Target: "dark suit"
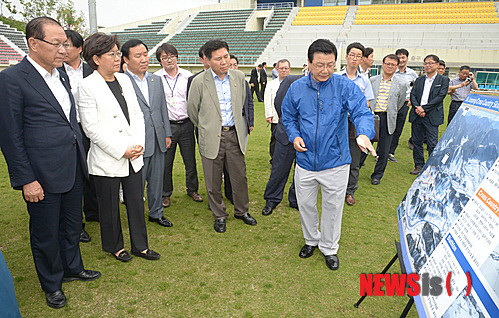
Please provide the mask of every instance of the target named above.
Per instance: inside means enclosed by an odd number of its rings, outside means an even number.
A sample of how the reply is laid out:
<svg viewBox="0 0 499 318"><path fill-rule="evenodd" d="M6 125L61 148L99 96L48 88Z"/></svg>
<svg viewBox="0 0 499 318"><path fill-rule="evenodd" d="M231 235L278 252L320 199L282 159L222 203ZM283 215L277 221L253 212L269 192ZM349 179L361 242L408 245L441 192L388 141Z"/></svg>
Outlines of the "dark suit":
<svg viewBox="0 0 499 318"><path fill-rule="evenodd" d="M78 274L84 270L79 247L79 238L82 227L82 184L84 176L88 177L88 173L81 132L76 119L75 102L70 90L68 77L59 71L60 78L71 103L70 115L68 120L61 106L40 74L25 57L20 63L0 72L0 113L0 144L8 166L11 184L14 189L20 190L27 184L38 181L44 192L44 199L36 203L26 202L30 218L30 240L35 265L42 289L46 292L53 292L61 289L63 275Z"/></svg>
<svg viewBox="0 0 499 318"><path fill-rule="evenodd" d="M412 140L414 145L413 156L415 167L423 167L425 162L424 159L423 140L425 133L427 140L427 148L430 156L438 141L438 126L444 123L444 116L443 101L447 93L449 85L449 78L436 74L429 93L428 101L425 105L421 105L421 100L425 84L426 77L425 75L418 78L415 81L410 95L411 107L409 114L409 120L412 124L411 130ZM422 106L425 112L425 117L418 116L415 111L415 106Z"/></svg>
<svg viewBox="0 0 499 318"><path fill-rule="evenodd" d="M282 201L284 191L294 159L296 155L296 152L292 143L290 143L283 124L281 120L279 120L273 132L275 136L276 142L270 176L264 194L264 198L268 207L274 208ZM282 116L281 105L289 87L294 81L304 76L302 75L288 75L281 83L274 99L274 106L280 119ZM294 183L294 180L288 192L289 205L293 207L297 207L297 202Z"/></svg>
<svg viewBox="0 0 499 318"><path fill-rule="evenodd" d="M262 97L262 99L265 94L265 90L267 82L267 74L266 69L262 67L262 68L260 71L260 94Z"/></svg>
<svg viewBox="0 0 499 318"><path fill-rule="evenodd" d="M87 221L91 220L96 221L99 219L96 192L92 176L88 180L86 179L84 180L83 193L83 210ZM90 146L90 141L88 137L84 134L83 130L80 124L80 128L82 132L83 141L83 145L85 150L85 154L89 154L88 153ZM85 78L89 75L93 73L93 69L86 63L83 62L83 78ZM66 74L66 70L64 66L59 67L58 69ZM70 82L70 87L73 88L71 84Z"/></svg>
<svg viewBox="0 0 499 318"><path fill-rule="evenodd" d="M259 85L258 74L259 70L255 67L255 68L251 70L250 78L249 83L254 85L252 86L251 87L251 95L253 99L253 94L256 93L257 100L260 102L264 101L263 100L263 95L261 95L259 87L260 83Z"/></svg>

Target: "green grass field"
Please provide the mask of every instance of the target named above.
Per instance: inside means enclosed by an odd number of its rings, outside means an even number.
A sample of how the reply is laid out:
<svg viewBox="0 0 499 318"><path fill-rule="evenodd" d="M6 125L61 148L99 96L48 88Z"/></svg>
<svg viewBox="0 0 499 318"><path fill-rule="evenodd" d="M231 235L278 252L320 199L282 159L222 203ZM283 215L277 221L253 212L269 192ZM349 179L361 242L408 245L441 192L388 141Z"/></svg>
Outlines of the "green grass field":
<svg viewBox="0 0 499 318"><path fill-rule="evenodd" d="M300 259L297 254L304 243L298 211L287 205L287 187L283 202L271 216L263 217L260 212L264 205L263 194L270 172L268 148L270 131L265 122L263 103L255 103L255 129L250 136L246 159L250 201L250 213L259 221L257 226L249 226L233 218L233 207L228 203L227 233L220 234L213 231L213 217L207 207L207 201L197 204L186 195L184 170L179 151L175 160L174 179L175 188L171 207L165 209L165 216L175 224L172 228L164 228L156 224L147 222L150 247L162 254L162 259L154 262L136 258L129 263L121 263L101 250L99 224L94 222L87 223L86 228L93 240L81 246L85 268L102 271L102 278L92 282L75 282L64 284L63 289L68 299L67 307L57 310L47 307L36 274L29 245L28 214L20 192L11 189L5 160L0 155L0 248L5 257L13 277L19 306L23 317L298 317L399 317L407 301L408 297L368 297L357 310L353 305L359 297L359 273L379 273L395 253L394 241L399 239L396 208L415 178L408 172L413 169L412 154L407 145L411 124L406 124L396 156L400 163L389 162L380 186L370 185L370 175L374 167L374 158L370 157L361 171L355 206L350 207L345 204L339 254L340 270L331 272L326 266L322 254L318 251L309 259ZM197 152L200 194L207 199L201 163ZM126 217L122 205L122 225L124 232L126 249L130 249ZM398 261L389 272L400 273ZM414 306L408 317L418 317Z"/></svg>

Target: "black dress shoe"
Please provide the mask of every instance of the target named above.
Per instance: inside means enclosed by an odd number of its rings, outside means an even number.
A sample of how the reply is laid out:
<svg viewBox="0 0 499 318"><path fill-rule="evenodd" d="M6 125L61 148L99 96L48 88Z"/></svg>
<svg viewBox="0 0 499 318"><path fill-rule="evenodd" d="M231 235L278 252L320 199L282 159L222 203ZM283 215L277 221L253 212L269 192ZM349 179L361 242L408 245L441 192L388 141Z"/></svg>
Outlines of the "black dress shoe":
<svg viewBox="0 0 499 318"><path fill-rule="evenodd" d="M116 255L113 253L111 253L116 259L122 262L128 262L132 260L134 258L125 250L124 250L117 255Z"/></svg>
<svg viewBox="0 0 499 318"><path fill-rule="evenodd" d="M305 244L301 249L299 255L300 258L308 258L312 256L316 247L317 246L313 246Z"/></svg>
<svg viewBox="0 0 499 318"><path fill-rule="evenodd" d="M255 219L248 213L245 214L241 216L234 215L236 219L240 219L244 221L247 225L256 225L257 223L256 219Z"/></svg>
<svg viewBox="0 0 499 318"><path fill-rule="evenodd" d="M133 255L144 258L148 260L157 260L159 259L161 255L158 253L150 249L147 249L145 253L141 252L132 252Z"/></svg>
<svg viewBox="0 0 499 318"><path fill-rule="evenodd" d="M379 185L380 183L380 179L374 178L373 178L371 183L373 184L371 185Z"/></svg>
<svg viewBox="0 0 499 318"><path fill-rule="evenodd" d="M226 230L226 223L225 219L216 219L214 223L214 228L216 232L220 233L224 233Z"/></svg>
<svg viewBox="0 0 499 318"><path fill-rule="evenodd" d="M273 210L274 209L266 205L262 210L262 215L267 216L271 214L272 214Z"/></svg>
<svg viewBox="0 0 499 318"><path fill-rule="evenodd" d="M297 204L296 205L294 204L289 204L289 207L299 210L299 208Z"/></svg>
<svg viewBox="0 0 499 318"><path fill-rule="evenodd" d="M102 275L99 271L87 270L83 270L83 271L77 274L64 276L63 281L64 283L69 282L76 280L85 281L91 281L97 279Z"/></svg>
<svg viewBox="0 0 499 318"><path fill-rule="evenodd" d="M56 308L61 308L65 306L67 302L66 296L64 294L62 290L57 290L57 291L49 293L50 292L45 292L46 300L46 302L49 307Z"/></svg>
<svg viewBox="0 0 499 318"><path fill-rule="evenodd" d="M79 241L85 243L90 242L91 240L91 239L90 235L86 232L84 228L83 228L80 234L80 236Z"/></svg>
<svg viewBox="0 0 499 318"><path fill-rule="evenodd" d="M339 267L339 260L337 255L335 254L331 255L329 255L325 256L325 259L327 267L332 270L337 270Z"/></svg>
<svg viewBox="0 0 499 318"><path fill-rule="evenodd" d="M153 218L149 216L149 221L151 222L155 222L162 226L167 227L171 227L174 225L169 220L162 216L163 217L157 218Z"/></svg>

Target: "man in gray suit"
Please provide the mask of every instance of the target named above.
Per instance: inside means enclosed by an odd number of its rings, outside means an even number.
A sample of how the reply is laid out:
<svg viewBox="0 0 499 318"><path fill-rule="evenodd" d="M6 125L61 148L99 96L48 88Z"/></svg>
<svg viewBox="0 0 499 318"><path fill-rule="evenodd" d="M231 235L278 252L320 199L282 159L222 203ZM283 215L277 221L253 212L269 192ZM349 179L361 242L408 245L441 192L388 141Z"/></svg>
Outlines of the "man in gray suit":
<svg viewBox="0 0 499 318"><path fill-rule="evenodd" d="M163 175L165 160L165 153L171 144L171 130L169 121L167 105L162 84L161 77L147 72L149 64L148 48L142 41L135 39L131 39L124 44L121 49L123 58L128 67L126 74L130 77L137 96L138 102L144 115L145 127L145 133L144 166L142 172L143 190L147 179L147 192L149 211L149 221L157 223L165 227L171 227L173 224L163 216L162 196L163 180Z"/></svg>
<svg viewBox="0 0 499 318"><path fill-rule="evenodd" d="M383 70L382 74L370 78L374 95L374 99L375 103L371 103L370 107L380 119L379 134L379 139L376 151L379 156L373 173L371 177L373 185L378 185L384 173L387 163L392 137L396 127L397 113L404 105L407 88L407 83L399 77L393 77L399 65L399 58L393 54L389 54L384 57L382 66Z"/></svg>
<svg viewBox="0 0 499 318"><path fill-rule="evenodd" d="M214 230L220 233L225 232L227 214L221 191L222 171L225 164L229 174L233 192L234 210L235 218L242 219L247 225L256 225L257 221L248 213L249 205L249 200L244 153L246 149L248 138L248 128L243 113L243 105L246 99L246 84L244 74L237 70L229 70L230 55L227 43L221 40L209 40L204 47L204 53L209 61L210 69L193 79L189 92L187 110L190 120L197 126L199 134L199 149L202 160L209 203L215 219Z"/></svg>

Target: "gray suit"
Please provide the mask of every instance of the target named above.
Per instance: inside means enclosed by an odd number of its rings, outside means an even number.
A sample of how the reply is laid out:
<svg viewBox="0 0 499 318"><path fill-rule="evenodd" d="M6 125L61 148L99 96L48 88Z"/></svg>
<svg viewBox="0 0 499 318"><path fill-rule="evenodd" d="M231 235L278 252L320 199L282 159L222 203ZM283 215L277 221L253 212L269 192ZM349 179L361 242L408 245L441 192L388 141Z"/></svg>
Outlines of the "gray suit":
<svg viewBox="0 0 499 318"><path fill-rule="evenodd" d="M386 112L376 112L376 107L378 95L382 78L382 75L378 75L370 78L371 83L374 95L374 99L371 103L370 106L380 118L379 135L379 140L377 146L378 159L373 173L370 178L380 180L383 176L385 171L388 159L388 155L392 139L393 134L396 128L396 123L398 111L404 106L407 88L407 83L399 77L392 76L390 88L388 93L387 108Z"/></svg>
<svg viewBox="0 0 499 318"><path fill-rule="evenodd" d="M165 159L164 153L167 151L166 138L172 136L168 114L167 104L164 93L163 85L160 77L151 73L147 73L147 84L149 96L149 100L146 100L135 80L129 71L125 72L131 79L141 109L144 115L145 131L144 164L142 176L143 190L147 179L147 192L149 211L149 216L156 219L163 216L162 197L164 163Z"/></svg>
<svg viewBox="0 0 499 318"><path fill-rule="evenodd" d="M407 83L399 77L392 77L392 82L388 98L387 111L387 120L388 130L389 134L393 134L395 130L396 126L397 112L403 107L405 100L405 95L400 92L407 89ZM370 78L371 83L374 95L374 99L372 103L371 108L373 111L376 104L376 100L378 95L380 83L381 83L382 75L378 75Z"/></svg>
<svg viewBox="0 0 499 318"><path fill-rule="evenodd" d="M222 171L225 162L232 187L235 215L242 216L248 212L249 201L244 154L246 150L248 139L248 130L246 120L243 115L243 105L246 100L246 81L242 72L235 70L229 70L229 77L231 96L232 113L235 125L226 131L222 131L222 115L217 91L211 68L193 79L189 92L187 111L190 119L198 128L199 149L202 159L209 204L215 219L225 219L228 215L222 197L221 189Z"/></svg>

